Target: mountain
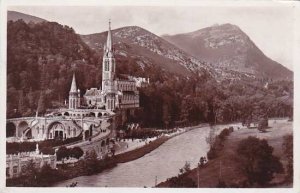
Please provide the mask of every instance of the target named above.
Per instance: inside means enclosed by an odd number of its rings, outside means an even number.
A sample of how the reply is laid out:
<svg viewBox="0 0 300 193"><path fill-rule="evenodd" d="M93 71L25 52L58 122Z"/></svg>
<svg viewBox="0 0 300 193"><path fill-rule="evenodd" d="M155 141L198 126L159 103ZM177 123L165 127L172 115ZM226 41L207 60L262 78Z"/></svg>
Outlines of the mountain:
<svg viewBox="0 0 300 193"><path fill-rule="evenodd" d="M268 112L269 117L283 115L291 115L293 106L289 101L291 101L293 83L289 81L279 81L267 83L246 72L241 73L236 71L219 67L215 67L196 58L176 46L146 30L135 26L114 29L113 34L114 47L117 64L117 73L120 77L124 74L150 78L150 84L146 87L140 89L140 104L143 110L139 115L141 123L146 127L172 127L178 124L209 122L230 122L238 120L243 120L251 116L259 109L263 112ZM7 117L26 116L32 116L35 112L44 113L47 109L60 108L68 97L72 75L75 71L77 85L83 95L88 88L99 87L101 83L103 46L106 40L107 32L89 35L80 36L70 27L53 22L27 23L22 20L13 21L9 20L7 26Z"/></svg>
<svg viewBox="0 0 300 193"><path fill-rule="evenodd" d="M230 24L225 24L221 25L217 25L192 32L183 34L171 35L164 35L163 38L173 44L200 60L203 60L210 64L215 68L217 68L244 73L259 78L282 79L292 80L293 76L293 72L289 70L277 62L272 60L266 56L264 54L238 26Z"/></svg>
<svg viewBox="0 0 300 193"><path fill-rule="evenodd" d="M12 11L8 11L7 14L7 21L16 21L20 19L21 19L26 23L32 22L34 23L38 23L48 21L46 20L41 18L26 14L20 12Z"/></svg>
<svg viewBox="0 0 300 193"><path fill-rule="evenodd" d="M92 51L70 27L61 25L55 22L30 23L26 23L22 20L15 21L7 21L7 95L9 99L7 102L7 112L9 116L14 113L14 109L18 109L25 117L36 111L41 92L46 95L46 100L49 104L48 107L52 106L49 101L54 102L61 102L67 98L72 74L75 70L79 88L84 90L100 83L101 66L97 63L99 57Z"/></svg>
<svg viewBox="0 0 300 193"><path fill-rule="evenodd" d="M121 28L112 30L112 34L117 57L128 57L133 58L138 65L143 69L148 66L153 66L159 67L166 71L173 73L182 75L187 76L191 74L191 72L205 70L213 74L213 71L206 64L186 53L172 44L158 36L142 28L135 26L130 26ZM103 47L107 36L107 32L98 33L89 35L81 35L82 40L93 49L99 52L103 52Z"/></svg>

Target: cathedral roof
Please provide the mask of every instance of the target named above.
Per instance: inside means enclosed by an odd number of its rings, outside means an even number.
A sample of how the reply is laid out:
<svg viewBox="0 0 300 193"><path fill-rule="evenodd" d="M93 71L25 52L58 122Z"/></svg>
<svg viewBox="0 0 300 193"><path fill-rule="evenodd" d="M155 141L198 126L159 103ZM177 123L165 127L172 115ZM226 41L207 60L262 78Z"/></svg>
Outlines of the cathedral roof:
<svg viewBox="0 0 300 193"><path fill-rule="evenodd" d="M85 94L85 96L97 96L101 95L101 90L99 90L96 88L92 88L88 90L87 90Z"/></svg>

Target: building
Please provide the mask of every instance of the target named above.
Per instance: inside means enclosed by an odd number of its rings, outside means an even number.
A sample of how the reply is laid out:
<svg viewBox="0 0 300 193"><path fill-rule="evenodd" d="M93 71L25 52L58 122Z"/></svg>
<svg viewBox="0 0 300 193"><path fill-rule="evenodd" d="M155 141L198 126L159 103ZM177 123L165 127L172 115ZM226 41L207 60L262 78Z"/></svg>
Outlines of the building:
<svg viewBox="0 0 300 193"><path fill-rule="evenodd" d="M75 73L72 79L71 88L69 92L68 109L64 109L60 112L63 115L80 118L89 116L93 114L97 117L98 113L97 109L101 109L111 113L118 109L135 109L139 107L139 94L138 87L143 87L149 83L149 78L147 79L139 77L136 77L125 75L116 76L116 69L117 65L115 60L110 22L109 21L109 26L106 44L105 43L102 64L102 84L97 88L88 88L82 99L80 95L80 91L77 87Z"/></svg>
<svg viewBox="0 0 300 193"><path fill-rule="evenodd" d="M113 111L117 109L139 108L139 93L137 89L137 81L141 83L141 78L136 80L132 77L128 76L116 77L116 67L117 65L115 60L110 22L109 21L109 26L106 44L104 47L103 59L102 64L102 84L100 88L92 88L87 90L84 96L84 100L85 104L92 108L102 108Z"/></svg>
<svg viewBox="0 0 300 193"><path fill-rule="evenodd" d="M53 169L57 168L56 167L56 163L57 159L56 154L52 155L42 155L44 154L40 152L38 148L38 143L36 146L36 150L33 152L25 152L19 153L16 155L6 155L6 177L9 178L14 178L20 176L28 164L31 159L33 162L35 167L38 169L42 168L42 167L47 164Z"/></svg>

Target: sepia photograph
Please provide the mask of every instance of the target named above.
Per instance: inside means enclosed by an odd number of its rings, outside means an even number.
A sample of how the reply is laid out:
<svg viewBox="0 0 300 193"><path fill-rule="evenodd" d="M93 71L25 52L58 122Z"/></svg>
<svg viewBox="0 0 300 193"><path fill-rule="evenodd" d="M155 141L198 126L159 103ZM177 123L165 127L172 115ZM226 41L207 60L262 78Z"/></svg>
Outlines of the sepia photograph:
<svg viewBox="0 0 300 193"><path fill-rule="evenodd" d="M294 184L294 118L294 81L296 36L296 7L289 3L245 4L174 4L170 1L166 4L91 4L43 4L41 0L39 4L8 4L5 9L5 21L0 24L6 28L6 61L0 68L5 70L5 113L4 152L3 174L6 188L17 187L53 187L68 188L93 187L152 188L156 189L171 188L287 188L292 191Z"/></svg>

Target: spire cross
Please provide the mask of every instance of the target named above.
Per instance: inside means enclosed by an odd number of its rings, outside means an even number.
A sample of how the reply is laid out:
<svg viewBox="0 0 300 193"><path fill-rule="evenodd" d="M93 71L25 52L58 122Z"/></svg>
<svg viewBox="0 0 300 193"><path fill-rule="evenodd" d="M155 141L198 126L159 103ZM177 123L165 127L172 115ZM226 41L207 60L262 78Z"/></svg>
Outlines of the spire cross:
<svg viewBox="0 0 300 193"><path fill-rule="evenodd" d="M111 29L111 19L109 19L109 29Z"/></svg>

